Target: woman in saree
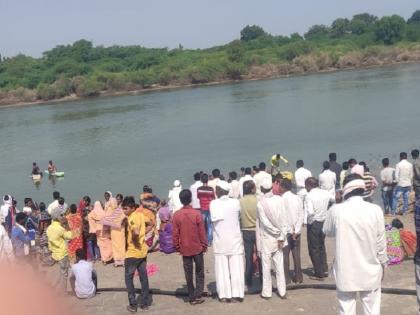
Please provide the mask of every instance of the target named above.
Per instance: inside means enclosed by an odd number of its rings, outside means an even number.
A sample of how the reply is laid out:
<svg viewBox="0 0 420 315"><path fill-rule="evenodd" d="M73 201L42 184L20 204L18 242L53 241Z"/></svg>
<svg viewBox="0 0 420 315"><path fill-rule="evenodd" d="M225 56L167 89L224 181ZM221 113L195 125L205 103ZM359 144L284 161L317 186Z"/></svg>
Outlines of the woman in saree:
<svg viewBox="0 0 420 315"><path fill-rule="evenodd" d="M109 264L112 260L112 246L109 227L105 227L101 223L101 221L106 215L105 211L99 201L96 201L93 210L88 214L89 225L90 231L96 233L97 241L98 247L99 245L101 255L101 259L104 265Z"/></svg>
<svg viewBox="0 0 420 315"><path fill-rule="evenodd" d="M68 255L71 263L74 263L76 259L76 250L83 248L83 236L82 232L83 222L81 215L77 211L78 209L76 205L72 204L70 207L70 212L66 217L68 224L70 230L72 231L73 237L68 243Z"/></svg>
<svg viewBox="0 0 420 315"><path fill-rule="evenodd" d="M124 266L125 252L125 221L126 217L122 209L122 202L123 198L122 194L117 194L115 199L111 199L109 207L110 210L106 212L106 216L101 220L102 225L105 226L110 227L111 231L111 236L112 250L114 261L114 266L117 267ZM112 211L111 209L116 209Z"/></svg>

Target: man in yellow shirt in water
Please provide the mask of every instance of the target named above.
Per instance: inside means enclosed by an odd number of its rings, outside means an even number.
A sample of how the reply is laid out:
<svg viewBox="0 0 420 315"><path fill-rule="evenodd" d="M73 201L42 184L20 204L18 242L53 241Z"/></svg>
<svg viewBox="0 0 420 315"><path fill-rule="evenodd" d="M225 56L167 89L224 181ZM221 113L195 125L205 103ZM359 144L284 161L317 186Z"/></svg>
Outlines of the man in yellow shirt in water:
<svg viewBox="0 0 420 315"><path fill-rule="evenodd" d="M288 160L283 157L283 156L278 153L274 155L273 155L271 159L271 164L272 168L271 170L271 174L274 175L278 174L280 171L279 167L280 165L280 160L287 164L288 164Z"/></svg>

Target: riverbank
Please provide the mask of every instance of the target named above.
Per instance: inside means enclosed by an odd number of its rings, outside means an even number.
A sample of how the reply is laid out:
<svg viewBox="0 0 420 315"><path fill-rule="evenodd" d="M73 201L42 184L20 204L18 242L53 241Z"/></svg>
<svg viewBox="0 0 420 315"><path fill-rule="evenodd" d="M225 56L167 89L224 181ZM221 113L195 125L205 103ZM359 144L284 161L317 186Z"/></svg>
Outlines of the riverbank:
<svg viewBox="0 0 420 315"><path fill-rule="evenodd" d="M335 60L331 54L323 53L312 54L296 57L289 63L255 65L251 66L245 74L241 75L240 79L221 79L210 82L191 84L193 83L177 82L165 85L154 84L149 87L143 88L139 86L132 86L132 89L100 91L98 95L87 97L82 97L74 93L64 97L50 100L23 101L20 99L21 95L17 95L10 91L7 95L0 98L0 108L27 106L43 104L51 104L103 97L113 97L129 95L137 95L145 93L176 90L181 89L237 83L250 81L267 80L317 74L325 74L343 71L377 68L398 65L414 63L420 63L420 44L407 48L392 47L385 49L358 51L352 52L344 55ZM29 93L26 90L20 93Z"/></svg>

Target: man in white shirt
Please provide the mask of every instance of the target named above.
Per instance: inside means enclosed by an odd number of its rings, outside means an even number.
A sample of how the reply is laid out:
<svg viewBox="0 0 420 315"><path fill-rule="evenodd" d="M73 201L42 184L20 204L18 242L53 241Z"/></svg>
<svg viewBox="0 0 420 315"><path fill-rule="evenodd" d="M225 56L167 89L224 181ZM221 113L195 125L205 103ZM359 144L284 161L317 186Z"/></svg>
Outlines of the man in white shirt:
<svg viewBox="0 0 420 315"><path fill-rule="evenodd" d="M60 193L58 191L54 191L53 194L53 202L49 204L47 208L47 212L51 215L52 211L57 208L58 208L59 205L58 200L60 197Z"/></svg>
<svg viewBox="0 0 420 315"><path fill-rule="evenodd" d="M395 169L389 166L389 159L385 157L382 161L383 168L380 173L380 176L382 184L381 191L381 195L384 207L385 214L389 214L390 211L392 206L393 198L393 187L395 175Z"/></svg>
<svg viewBox="0 0 420 315"><path fill-rule="evenodd" d="M246 181L250 180L254 182L255 185L255 179L251 176L252 170L250 167L246 167L248 168L245 168L245 174L244 176L240 178L239 183L240 198L244 196L243 191L243 183Z"/></svg>
<svg viewBox="0 0 420 315"><path fill-rule="evenodd" d="M319 186L320 188L329 192L335 199L335 192L337 177L336 179L336 174L332 171L330 169L330 164L328 161L324 161L323 164L323 171L319 176Z"/></svg>
<svg viewBox="0 0 420 315"><path fill-rule="evenodd" d="M322 230L325 219L327 215L327 211L331 203L335 203L335 200L331 194L327 191L319 188L318 179L311 177L306 180L305 185L308 193L305 199L305 210L307 217L307 233L309 254L314 268L314 275L309 279L321 281L327 276L328 270L327 259L325 245L325 236Z"/></svg>
<svg viewBox="0 0 420 315"><path fill-rule="evenodd" d="M14 251L11 240L10 239L6 230L2 224L0 224L0 264L11 263L14 261Z"/></svg>
<svg viewBox="0 0 420 315"><path fill-rule="evenodd" d="M173 188L169 191L168 198L168 204L171 212L173 215L176 211L180 210L183 206L179 198L179 194L182 190L182 186L180 181L179 180L175 180L173 184Z"/></svg>
<svg viewBox="0 0 420 315"><path fill-rule="evenodd" d="M217 183L220 181L220 170L218 169L214 169L212 172L212 177L213 177L210 181L209 179L208 186L210 186L215 192L216 190Z"/></svg>
<svg viewBox="0 0 420 315"><path fill-rule="evenodd" d="M71 268L70 279L70 283L73 291L79 299L84 299L91 298L96 295L97 281L97 276L96 272L93 268L93 264L86 261L86 255L83 249L78 249L76 252L76 263Z"/></svg>
<svg viewBox="0 0 420 315"><path fill-rule="evenodd" d="M283 198L272 194L272 181L266 179L261 186L261 190L264 195L257 204L258 212L257 239L257 248L262 260L263 284L261 295L263 299L270 299L272 295L272 282L271 269L273 261L276 277L278 294L282 299L286 299L286 287L283 262L283 249L287 244L287 222Z"/></svg>
<svg viewBox="0 0 420 315"><path fill-rule="evenodd" d="M190 190L192 194L192 201L191 205L193 209L201 210L200 209L200 202L197 195L197 189L203 185L200 179L201 179L201 174L198 172L194 174L194 179L195 183L190 186Z"/></svg>
<svg viewBox="0 0 420 315"><path fill-rule="evenodd" d="M226 181L221 180L217 183L216 190L216 194L219 198L210 202L210 214L213 225L213 249L215 257L215 273L217 293L220 302L229 302L232 298L236 301L243 302L245 288L244 279L244 248L239 219L241 210L239 200L228 197L230 186Z"/></svg>
<svg viewBox="0 0 420 315"><path fill-rule="evenodd" d="M296 162L296 166L297 170L295 172L295 180L296 184L297 194L302 200L303 203L305 197L307 193L305 186L305 182L307 178L312 177L312 175L310 171L304 167L304 162L303 160L299 160Z"/></svg>
<svg viewBox="0 0 420 315"><path fill-rule="evenodd" d="M280 190L284 203L286 213L287 227L287 244L283 249L285 278L286 284L290 284L291 280L289 266L289 260L290 252L292 252L294 267L294 273L293 282L298 283L303 283L303 276L301 267L300 246L300 239L304 213L303 208L303 203L300 197L291 192L292 182L288 179L282 179L280 186Z"/></svg>
<svg viewBox="0 0 420 315"><path fill-rule="evenodd" d="M344 202L333 206L328 212L324 225L323 231L329 237L335 237L335 258L333 268L337 289L337 295L339 303L339 314L346 315L356 314L356 301L358 292L366 315L379 315L381 300L381 283L385 266L388 260L386 247L385 224L382 209L378 206L363 200L362 196L365 189L365 184L361 176L356 173L345 177L343 193Z"/></svg>
<svg viewBox="0 0 420 315"><path fill-rule="evenodd" d="M412 187L413 183L413 178L414 174L413 170L413 166L407 159L407 152L400 152L400 162L396 165L395 174L395 181L398 183L394 190L393 197L393 202L392 206L391 213L394 217L396 215L396 211L401 194L403 198L403 207L400 214L406 215L408 208L408 197Z"/></svg>
<svg viewBox="0 0 420 315"><path fill-rule="evenodd" d="M231 198L238 199L240 198L240 185L238 179L237 181L238 176L236 172L234 171L233 171L229 173L229 177L231 188L229 193L229 197Z"/></svg>
<svg viewBox="0 0 420 315"><path fill-rule="evenodd" d="M266 170L266 164L263 162L262 161L259 165L259 171L254 177L255 182L258 196L262 196L261 189L261 185L263 181L268 179L271 180L272 180L272 178L271 174L267 173Z"/></svg>

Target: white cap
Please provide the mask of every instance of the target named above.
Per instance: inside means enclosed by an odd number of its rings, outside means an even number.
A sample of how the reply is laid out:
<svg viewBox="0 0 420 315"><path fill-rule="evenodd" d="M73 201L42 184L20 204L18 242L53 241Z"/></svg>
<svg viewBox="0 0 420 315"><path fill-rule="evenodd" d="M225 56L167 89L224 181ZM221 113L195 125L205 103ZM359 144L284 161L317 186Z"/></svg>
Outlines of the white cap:
<svg viewBox="0 0 420 315"><path fill-rule="evenodd" d="M217 182L217 186L223 190L229 192L231 188L231 185L227 182L223 180L221 180Z"/></svg>
<svg viewBox="0 0 420 315"><path fill-rule="evenodd" d="M174 186L175 187L179 187L181 184L179 180L175 180L173 184Z"/></svg>
<svg viewBox="0 0 420 315"><path fill-rule="evenodd" d="M264 178L261 184L261 188L265 188L263 189L268 190L272 189L272 180L268 178Z"/></svg>

